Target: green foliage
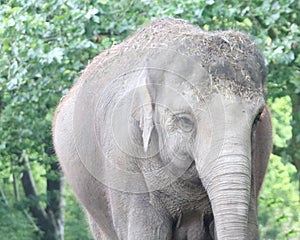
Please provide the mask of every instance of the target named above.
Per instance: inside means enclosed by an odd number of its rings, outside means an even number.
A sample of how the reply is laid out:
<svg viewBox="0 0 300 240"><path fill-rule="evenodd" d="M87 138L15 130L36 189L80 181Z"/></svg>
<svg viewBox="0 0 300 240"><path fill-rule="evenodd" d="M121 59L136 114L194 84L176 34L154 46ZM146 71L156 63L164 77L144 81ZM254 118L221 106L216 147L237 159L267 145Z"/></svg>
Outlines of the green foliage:
<svg viewBox="0 0 300 240"><path fill-rule="evenodd" d="M8 239L15 240L31 240L36 238L36 230L29 222L25 215L21 212L11 207L5 206L2 204L0 204L0 240L4 240Z"/></svg>
<svg viewBox="0 0 300 240"><path fill-rule="evenodd" d="M32 171L39 193L39 202L45 205L47 201L47 180L59 177L50 166L54 160L51 138L51 123L55 106L76 80L86 64L98 53L121 41L140 26L154 17L173 17L182 18L207 30L235 29L251 33L265 54L269 71L268 79L269 101L273 115L274 133L274 144L276 148L287 148L280 157L273 156L260 200L261 235L263 239L299 239L299 226L297 219L300 208L297 202L297 189L296 171L289 162L297 163L296 154L299 154L300 144L299 130L300 122L300 108L296 108L300 92L299 66L300 62L300 34L299 1L295 0L264 1L260 0L246 1L230 0L226 1L216 0L188 0L182 1L156 0L152 1L148 0L135 1L129 0L101 1L89 0L0 0L0 117L0 168L4 191L9 202L14 202L12 173L20 180L22 168L19 164L25 149L31 164ZM20 190L20 202L9 208L0 207L0 236L6 236L10 239L31 239L34 230L21 212L33 199L24 199L24 194ZM67 191L65 239L90 239L81 209L76 204L71 194ZM9 232L7 227L12 225L13 231Z"/></svg>
<svg viewBox="0 0 300 240"><path fill-rule="evenodd" d="M264 184L259 199L259 219L261 235L263 239L300 239L300 221L299 223L300 202L298 190L299 186L299 182L297 182L297 171L295 167L287 161L288 157L286 154L281 158L275 155L272 155ZM274 145L278 147L286 148L292 137L292 128L290 125L292 118L292 113L291 100L289 96L279 98L275 98L271 103L271 111L273 115L273 123Z"/></svg>
<svg viewBox="0 0 300 240"><path fill-rule="evenodd" d="M290 123L292 119L292 114L291 101L289 96L284 96L286 97L278 98L275 99L271 102L270 100L271 105L271 109L273 120L272 118L273 130L273 139L274 145L278 146L279 147L287 147L288 143L292 136L292 128L290 125Z"/></svg>
<svg viewBox="0 0 300 240"><path fill-rule="evenodd" d="M260 233L262 239L300 239L300 226L299 217L300 207L299 196L297 191L298 187L298 183L295 179L296 170L294 166L288 163L283 163L279 157L273 155L271 158L266 178L260 195L259 204L259 213Z"/></svg>

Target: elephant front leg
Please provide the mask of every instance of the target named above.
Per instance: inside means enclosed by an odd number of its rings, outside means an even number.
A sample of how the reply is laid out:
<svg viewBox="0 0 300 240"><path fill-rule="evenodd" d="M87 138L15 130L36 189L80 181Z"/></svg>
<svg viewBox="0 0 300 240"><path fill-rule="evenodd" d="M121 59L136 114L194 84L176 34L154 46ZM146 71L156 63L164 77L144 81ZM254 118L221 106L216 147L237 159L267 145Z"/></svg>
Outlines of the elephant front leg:
<svg viewBox="0 0 300 240"><path fill-rule="evenodd" d="M132 210L129 216L128 223L128 235L127 240L138 240L142 239L157 240L165 240L171 239L171 222L151 207L145 207L147 208L142 207L138 207Z"/></svg>
<svg viewBox="0 0 300 240"><path fill-rule="evenodd" d="M123 192L122 196L114 199L114 206L118 208L112 209L113 218L114 226L118 235L118 239L127 240L138 240L142 239L153 240L170 240L172 236L172 222L166 213L166 211L157 203L153 203L153 201L150 201L148 194L128 194L125 196Z"/></svg>

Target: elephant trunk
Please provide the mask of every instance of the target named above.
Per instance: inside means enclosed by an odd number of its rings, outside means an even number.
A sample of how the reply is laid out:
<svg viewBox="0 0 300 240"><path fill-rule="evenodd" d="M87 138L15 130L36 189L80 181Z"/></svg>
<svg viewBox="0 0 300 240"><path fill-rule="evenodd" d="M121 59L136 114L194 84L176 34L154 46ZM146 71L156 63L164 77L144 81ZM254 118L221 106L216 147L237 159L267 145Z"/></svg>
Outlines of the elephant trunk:
<svg viewBox="0 0 300 240"><path fill-rule="evenodd" d="M204 167L198 169L203 184L208 194L211 203L215 224L215 234L217 239L220 240L234 239L239 240L248 239L248 216L250 200L251 184L251 155L249 149L246 144L241 144L241 141L226 141L222 141L222 148L217 156L216 156Z"/></svg>

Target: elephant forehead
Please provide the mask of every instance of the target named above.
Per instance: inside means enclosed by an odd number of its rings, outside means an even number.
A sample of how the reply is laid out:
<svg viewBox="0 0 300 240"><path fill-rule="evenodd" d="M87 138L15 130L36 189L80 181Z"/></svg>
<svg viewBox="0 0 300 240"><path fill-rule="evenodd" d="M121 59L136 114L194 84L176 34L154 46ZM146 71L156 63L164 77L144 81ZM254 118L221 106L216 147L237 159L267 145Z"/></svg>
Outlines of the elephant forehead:
<svg viewBox="0 0 300 240"><path fill-rule="evenodd" d="M185 81L178 79L178 81L174 81L174 76L172 81L165 82L162 84L156 86L158 91L157 92L157 96L155 99L155 105L165 108L168 108L173 111L187 111L188 109L192 110L196 106L200 104L204 104L205 102L202 94L198 94L204 89L208 86L202 86L199 84L192 83L189 81Z"/></svg>
<svg viewBox="0 0 300 240"><path fill-rule="evenodd" d="M223 93L226 95L236 95L248 99L253 99L264 94L262 78L262 74L258 69L254 69L248 66L245 61L241 61L239 65L237 61L233 62L228 58L219 59L219 61L209 62L208 66L202 62L207 60L202 56L187 56L177 51L165 48L151 48L148 52L147 66L150 78L150 82L156 84L163 92L172 90L179 95L185 95L200 99L208 97L213 93ZM171 93L167 93L167 97L171 95Z"/></svg>
<svg viewBox="0 0 300 240"><path fill-rule="evenodd" d="M265 101L263 97L263 96L258 97L253 101L249 101L246 99L239 96L234 95L228 96L223 94L217 93L213 93L209 101L206 101L206 103L209 107L211 109L220 109L216 112L222 112L219 110L223 109L226 112L232 115L238 116L242 113L248 113L246 114L256 115L257 111L265 105Z"/></svg>
<svg viewBox="0 0 300 240"><path fill-rule="evenodd" d="M264 99L264 89L261 87L257 87L253 84L244 84L234 79L229 79L217 76L213 81L211 76L206 76L205 78L199 79L192 79L192 81L183 80L177 77L177 78L172 77L172 81L168 81L156 86L159 88L159 97L155 100L160 100L162 104L168 104L169 106L176 105L184 106L186 105L193 106L201 104L202 105L209 101L215 93L223 96L223 97L227 99L241 99L246 102L252 103L258 101L258 99ZM177 81L173 80L177 79Z"/></svg>

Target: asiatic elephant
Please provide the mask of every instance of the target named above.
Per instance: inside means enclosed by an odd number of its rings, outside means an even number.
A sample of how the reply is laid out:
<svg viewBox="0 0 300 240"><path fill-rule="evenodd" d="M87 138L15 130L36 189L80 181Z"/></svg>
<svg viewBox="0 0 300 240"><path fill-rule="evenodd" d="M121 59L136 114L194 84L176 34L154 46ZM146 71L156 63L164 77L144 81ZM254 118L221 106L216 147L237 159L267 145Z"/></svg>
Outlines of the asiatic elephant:
<svg viewBox="0 0 300 240"><path fill-rule="evenodd" d="M126 239L130 240L151 239L210 239L227 240L258 239L257 206L257 198L265 174L272 145L272 135L270 115L265 98L265 85L266 71L263 57L254 42L245 34L235 31L206 32L181 20L167 18L153 21L123 42L103 52L88 65L77 82L58 106L53 123L53 137L56 152L65 175L78 200L85 210L95 239Z"/></svg>

